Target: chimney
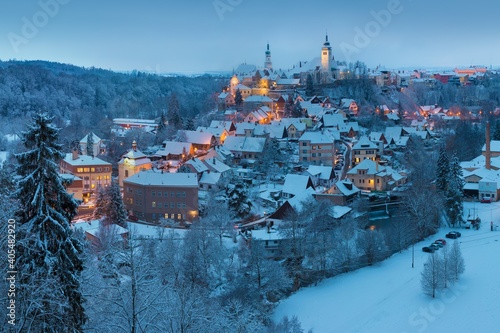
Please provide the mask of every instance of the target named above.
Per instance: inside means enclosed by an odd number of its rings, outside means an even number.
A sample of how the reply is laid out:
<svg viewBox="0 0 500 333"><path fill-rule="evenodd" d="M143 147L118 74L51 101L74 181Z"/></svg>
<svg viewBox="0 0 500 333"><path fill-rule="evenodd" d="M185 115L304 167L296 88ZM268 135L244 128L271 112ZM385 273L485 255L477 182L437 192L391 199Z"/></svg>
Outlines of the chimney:
<svg viewBox="0 0 500 333"><path fill-rule="evenodd" d="M77 160L79 158L78 151L77 149L73 149L72 154L72 160Z"/></svg>
<svg viewBox="0 0 500 333"><path fill-rule="evenodd" d="M132 147L133 151L137 151L137 142L134 140L132 143Z"/></svg>
<svg viewBox="0 0 500 333"><path fill-rule="evenodd" d="M488 120L486 123L486 148L485 157L486 161L485 165L486 169L490 170L491 168L491 158L490 139L490 124Z"/></svg>

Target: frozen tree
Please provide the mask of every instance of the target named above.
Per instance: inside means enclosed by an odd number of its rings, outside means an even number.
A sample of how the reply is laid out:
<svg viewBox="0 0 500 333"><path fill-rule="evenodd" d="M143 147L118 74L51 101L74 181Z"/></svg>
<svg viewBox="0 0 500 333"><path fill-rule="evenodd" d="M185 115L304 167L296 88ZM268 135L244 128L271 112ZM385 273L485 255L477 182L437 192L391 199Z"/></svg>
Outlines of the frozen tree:
<svg viewBox="0 0 500 333"><path fill-rule="evenodd" d="M448 177L450 170L450 164L448 156L446 150L445 145L441 145L439 151L439 155L437 163L436 174L437 178L436 179L436 186L438 190L442 192L446 191L448 184Z"/></svg>
<svg viewBox="0 0 500 333"><path fill-rule="evenodd" d="M385 242L384 235L380 232L376 230L367 230L359 232L357 240L357 246L367 258L367 264L371 265L387 257L388 255L388 250L387 246Z"/></svg>
<svg viewBox="0 0 500 333"><path fill-rule="evenodd" d="M213 193L209 198L204 210L201 222L209 231L212 234L219 239L219 242L222 247L223 243L223 236L232 233L234 229L234 225L235 224L231 223L230 214L226 202L218 200Z"/></svg>
<svg viewBox="0 0 500 333"><path fill-rule="evenodd" d="M463 208L463 189L464 183L462 171L457 155L455 154L452 158L450 164L450 169L448 179L448 185L446 191L445 205L448 218L453 226L457 223L462 223Z"/></svg>
<svg viewBox="0 0 500 333"><path fill-rule="evenodd" d="M228 208L232 211L234 216L238 218L244 218L250 213L252 205L248 195L248 190L244 183L239 182L232 186L228 187L226 191L226 195L228 199Z"/></svg>
<svg viewBox="0 0 500 333"><path fill-rule="evenodd" d="M442 273L441 271L442 285L445 288L449 287L448 286L448 281L452 281L450 278L451 273L450 272L450 267L449 254L448 247L444 246L440 252L441 256L441 267Z"/></svg>
<svg viewBox="0 0 500 333"><path fill-rule="evenodd" d="M297 316L292 316L292 318L287 317L289 316L284 316L278 324L273 325L273 327L269 329L268 333L304 333L304 331L300 322ZM309 333L312 333L312 330L310 330Z"/></svg>
<svg viewBox="0 0 500 333"><path fill-rule="evenodd" d="M449 282L456 282L461 274L465 271L465 264L464 259L462 255L459 243L455 240L448 255L449 269Z"/></svg>
<svg viewBox="0 0 500 333"><path fill-rule="evenodd" d="M442 288L442 261L437 253L431 253L428 258L428 259L424 265L424 268L421 274L421 283L422 289L424 293L435 298L436 292Z"/></svg>
<svg viewBox="0 0 500 333"><path fill-rule="evenodd" d="M94 134L91 132L87 134L86 151L86 155L93 157L94 157L94 142L93 138Z"/></svg>
<svg viewBox="0 0 500 333"><path fill-rule="evenodd" d="M167 116L169 125L173 127L178 130L182 128L182 120L180 114L180 107L178 99L176 94L172 93L168 101L168 111Z"/></svg>
<svg viewBox="0 0 500 333"><path fill-rule="evenodd" d="M125 228L126 228L126 223L127 215L117 180L112 180L111 184L106 187L100 187L97 192L96 201L96 207L93 214L94 218L102 220L103 224L107 225L116 224Z"/></svg>
<svg viewBox="0 0 500 333"><path fill-rule="evenodd" d="M21 317L19 323L20 331L41 332L81 332L86 319L83 306L84 300L80 286L80 275L83 269L83 262L79 256L83 249L81 242L74 237L69 223L77 212L78 202L67 193L60 178L58 163L65 156L57 142L59 130L52 125L53 118L45 114L36 114L28 128L21 136L27 151L16 155L19 165L17 170L20 178L15 195L22 208L16 213L19 226L17 230L17 250L18 256L17 267L19 280L18 295Z"/></svg>
<svg viewBox="0 0 500 333"><path fill-rule="evenodd" d="M404 208L409 215L409 218L414 225L415 235L415 240L420 240L436 232L439 226L440 218L439 210L440 204L440 199L430 187L419 188L414 186L404 193Z"/></svg>

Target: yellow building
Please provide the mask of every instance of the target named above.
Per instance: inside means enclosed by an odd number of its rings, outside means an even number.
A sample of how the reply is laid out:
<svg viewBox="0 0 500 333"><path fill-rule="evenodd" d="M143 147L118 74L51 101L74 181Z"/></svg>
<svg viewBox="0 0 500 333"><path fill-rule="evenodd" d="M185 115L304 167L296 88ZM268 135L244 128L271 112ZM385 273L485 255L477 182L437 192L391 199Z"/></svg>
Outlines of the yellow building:
<svg viewBox="0 0 500 333"><path fill-rule="evenodd" d="M149 170L152 168L152 163L150 159L143 153L137 149L137 144L135 140L132 145L132 148L129 152L122 156L121 160L118 162L119 182L119 186L123 188L123 180L124 180L142 171Z"/></svg>

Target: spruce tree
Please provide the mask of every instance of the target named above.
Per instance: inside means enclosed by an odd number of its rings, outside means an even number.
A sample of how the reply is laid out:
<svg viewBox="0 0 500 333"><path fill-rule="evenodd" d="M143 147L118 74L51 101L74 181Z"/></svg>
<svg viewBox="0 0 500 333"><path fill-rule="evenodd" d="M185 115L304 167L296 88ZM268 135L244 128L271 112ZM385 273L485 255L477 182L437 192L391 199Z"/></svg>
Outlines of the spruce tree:
<svg viewBox="0 0 500 333"><path fill-rule="evenodd" d="M309 97L314 95L314 88L313 79L311 75L312 74L308 74L306 81L306 86L305 95Z"/></svg>
<svg viewBox="0 0 500 333"><path fill-rule="evenodd" d="M448 178L448 184L445 195L446 195L445 201L446 205L447 213L449 220L453 226L458 222L462 222L463 208L463 188L464 184L463 175L458 158L455 153L450 162L450 168Z"/></svg>
<svg viewBox="0 0 500 333"><path fill-rule="evenodd" d="M238 110L239 110L242 104L243 104L243 100L242 95L240 89L237 89L235 95L235 104Z"/></svg>
<svg viewBox="0 0 500 333"><path fill-rule="evenodd" d="M249 214L251 210L252 204L248 197L248 192L247 188L244 183L238 183L231 187L226 190L226 194L228 198L228 208L234 213L235 217L241 218L245 217Z"/></svg>
<svg viewBox="0 0 500 333"><path fill-rule="evenodd" d="M100 188L97 193L96 202L96 207L93 214L93 218L101 218L103 225L108 226L112 224L116 224L122 227L126 228L126 223L127 215L121 195L119 186L117 181L113 180L109 186Z"/></svg>
<svg viewBox="0 0 500 333"><path fill-rule="evenodd" d="M93 134L91 131L87 136L87 142L86 153L89 157L90 156L94 157L94 145Z"/></svg>
<svg viewBox="0 0 500 333"><path fill-rule="evenodd" d="M438 160L437 163L436 176L437 176L436 180L436 184L437 190L443 192L447 189L448 183L448 176L450 168L448 156L446 150L445 145L441 145L440 147Z"/></svg>
<svg viewBox="0 0 500 333"><path fill-rule="evenodd" d="M167 116L169 124L169 125L173 126L177 130L182 128L182 120L180 114L180 107L179 102L175 93L171 93L168 104L168 111Z"/></svg>
<svg viewBox="0 0 500 333"><path fill-rule="evenodd" d="M19 313L22 317L19 323L20 331L43 332L81 332L86 319L83 306L84 298L81 292L80 275L83 269L83 262L79 256L83 249L82 243L74 237L69 223L77 212L78 202L70 195L66 191L58 171L58 163L65 156L57 142L59 130L52 125L53 118L45 114L35 114L28 130L22 133L22 141L27 150L15 156L19 162L17 172L20 177L15 195L21 207L16 214L18 224L17 233L17 261Z"/></svg>

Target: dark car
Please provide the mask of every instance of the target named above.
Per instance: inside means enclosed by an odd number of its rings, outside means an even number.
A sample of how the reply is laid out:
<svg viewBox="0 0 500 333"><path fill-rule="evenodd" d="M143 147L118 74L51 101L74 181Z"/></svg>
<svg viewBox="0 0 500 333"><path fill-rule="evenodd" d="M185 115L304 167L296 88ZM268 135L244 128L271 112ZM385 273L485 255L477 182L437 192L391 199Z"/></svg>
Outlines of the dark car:
<svg viewBox="0 0 500 333"><path fill-rule="evenodd" d="M443 243L439 242L435 241L437 242L435 242L430 245L434 245L438 247L439 248L441 248L445 245Z"/></svg>
<svg viewBox="0 0 500 333"><path fill-rule="evenodd" d="M423 252L434 253L435 251L435 249L430 247L423 247L422 250Z"/></svg>
<svg viewBox="0 0 500 333"><path fill-rule="evenodd" d="M435 251L440 249L442 246L443 245L439 246L438 244L433 243L428 247L434 249Z"/></svg>
<svg viewBox="0 0 500 333"><path fill-rule="evenodd" d="M461 235L461 233L456 231L452 231L448 233L447 233L445 237L448 238L452 239L456 239L460 237Z"/></svg>

